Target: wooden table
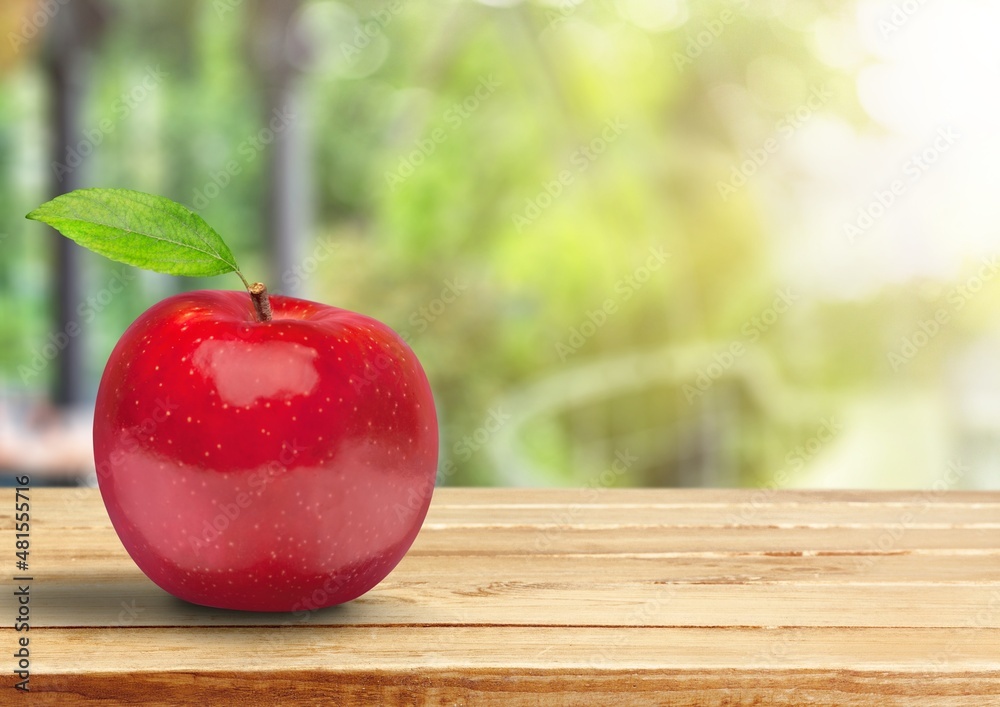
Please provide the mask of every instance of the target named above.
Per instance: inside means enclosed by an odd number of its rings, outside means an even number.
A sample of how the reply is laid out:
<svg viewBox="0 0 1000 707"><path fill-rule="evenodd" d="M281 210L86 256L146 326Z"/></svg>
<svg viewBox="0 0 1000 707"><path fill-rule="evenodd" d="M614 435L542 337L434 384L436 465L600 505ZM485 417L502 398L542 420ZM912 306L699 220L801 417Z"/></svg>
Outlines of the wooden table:
<svg viewBox="0 0 1000 707"><path fill-rule="evenodd" d="M405 559L383 583L355 602L303 616L230 612L191 606L163 593L139 572L116 539L96 490L32 490L31 678L32 704L112 704L129 701L253 704L582 704L719 704L980 705L1000 703L1000 493L932 492L799 492L795 491L439 489L419 538ZM3 665L0 704L15 704L12 651L17 650L11 589L6 589L0 643ZM9 547L7 582L13 572L13 490L6 489L0 518Z"/></svg>

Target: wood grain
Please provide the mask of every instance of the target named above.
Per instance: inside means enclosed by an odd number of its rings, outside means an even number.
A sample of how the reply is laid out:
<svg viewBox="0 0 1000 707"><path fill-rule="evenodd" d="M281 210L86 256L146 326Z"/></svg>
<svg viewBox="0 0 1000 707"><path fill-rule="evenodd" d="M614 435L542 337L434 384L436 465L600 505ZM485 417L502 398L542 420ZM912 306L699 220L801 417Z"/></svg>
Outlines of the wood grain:
<svg viewBox="0 0 1000 707"><path fill-rule="evenodd" d="M353 603L307 614L252 614L195 607L166 595L143 576L120 546L95 489L32 491L32 703L44 704L232 702L244 704L783 704L988 704L1000 697L1000 493L839 491L439 489L415 547L383 583ZM13 546L13 492L5 489L0 524ZM2 628L0 650L15 649L16 632ZM13 675L5 670L0 705L12 694ZM2 610L13 619L12 592L6 591Z"/></svg>

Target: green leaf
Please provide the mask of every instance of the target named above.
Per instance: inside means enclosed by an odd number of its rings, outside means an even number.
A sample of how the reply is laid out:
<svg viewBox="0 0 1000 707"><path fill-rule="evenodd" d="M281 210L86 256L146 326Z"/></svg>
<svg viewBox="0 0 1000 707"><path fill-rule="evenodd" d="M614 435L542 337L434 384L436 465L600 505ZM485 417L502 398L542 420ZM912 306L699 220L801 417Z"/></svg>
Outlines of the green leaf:
<svg viewBox="0 0 1000 707"><path fill-rule="evenodd" d="M28 214L26 218L46 223L70 239L91 250L119 262L166 274L190 276L209 276L239 271L234 256L217 232L193 211L169 199L126 189L89 188L74 191L47 202Z"/></svg>

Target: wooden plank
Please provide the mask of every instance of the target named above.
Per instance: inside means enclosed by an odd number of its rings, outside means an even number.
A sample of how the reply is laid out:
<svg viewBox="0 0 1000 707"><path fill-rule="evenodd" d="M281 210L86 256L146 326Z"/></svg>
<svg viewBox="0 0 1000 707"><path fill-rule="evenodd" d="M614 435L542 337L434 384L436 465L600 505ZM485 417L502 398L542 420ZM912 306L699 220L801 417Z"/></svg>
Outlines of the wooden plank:
<svg viewBox="0 0 1000 707"><path fill-rule="evenodd" d="M664 585L632 584L624 582L527 584L520 581L496 581L479 584L467 579L449 587L429 583L386 583L347 605L307 614L303 622L326 625L369 625L472 624L543 626L728 626L935 627L966 626L1000 629L1000 589L994 584L855 584L825 583ZM180 602L140 577L112 582L49 582L37 575L31 591L35 627L260 625L271 626L299 622L285 614L266 614L212 610ZM913 606L919 596L919 611Z"/></svg>
<svg viewBox="0 0 1000 707"><path fill-rule="evenodd" d="M688 707L836 705L846 707L983 707L1000 695L1000 683L994 674L956 671L949 674L839 671L827 669L761 671L741 668L728 669L583 671L519 670L506 668L448 670L432 668L401 672L369 667L361 671L330 673L314 670L248 673L225 671L138 673L128 675L91 673L51 678L48 686L32 692L32 705L86 705L135 704L172 706L180 704L297 705L432 705L526 707L542 705L605 705L645 707L652 705Z"/></svg>
<svg viewBox="0 0 1000 707"><path fill-rule="evenodd" d="M281 670L314 669L332 672L353 670L372 665L391 671L418 669L425 666L448 668L590 669L604 670L617 668L624 661L637 669L756 668L761 670L827 668L838 670L920 672L958 668L983 673L1000 672L1000 632L971 628L937 628L858 629L840 634L835 642L830 631L817 628L750 629L727 627L685 628L627 627L576 627L572 631L549 627L491 627L383 626L330 628L300 625L293 629L271 631L259 646L250 642L263 634L255 628L232 628L222 632L212 627L129 628L113 631L97 629L47 629L39 632L40 649L36 665L41 673L58 674L93 672L128 674L145 670ZM245 647L248 663L234 666L231 653L220 649ZM483 640L492 634L497 640Z"/></svg>
<svg viewBox="0 0 1000 707"><path fill-rule="evenodd" d="M474 528L531 526L541 528L568 527L701 527L705 528L744 527L788 528L853 528L905 526L930 529L969 528L1000 531L1000 505L938 504L885 506L868 505L830 504L792 504L760 506L727 505L682 506L674 504L650 504L641 506L585 505L523 507L507 506L435 505L425 519L428 527ZM69 509L45 517L37 524L41 528L100 527L110 525L102 505L97 511L90 506L77 513ZM0 522L10 522L1 516Z"/></svg>
<svg viewBox="0 0 1000 707"><path fill-rule="evenodd" d="M776 530L762 527L740 528L669 528L628 526L616 528L537 528L526 526L449 529L445 527L424 527L409 552L412 556L442 555L476 557L518 555L548 555L603 554L621 556L696 554L713 557L741 554L804 556L819 554L850 554L858 557L858 567L868 566L880 555L895 553L947 554L968 556L971 562L985 562L984 556L993 556L997 550L998 530L958 528L946 530L919 528L841 528L823 529L797 528ZM110 527L75 533L72 545L75 557L104 557L111 546L116 552L120 544ZM65 533L39 530L34 533L31 548L41 556L56 553L65 545Z"/></svg>
<svg viewBox="0 0 1000 707"><path fill-rule="evenodd" d="M437 488L426 524L470 527L532 525L548 527L567 525L614 525L702 527L738 526L791 527L866 527L903 525L924 528L965 527L1000 530L1000 493L987 492L980 496L964 492L930 491L919 493L885 492L874 496L887 498L884 502L861 501L862 495L850 492L823 493L823 501L798 491L704 490L705 496L695 503L690 490L521 490L515 497L510 490ZM38 528L107 527L108 518L96 489L39 489L32 492ZM13 522L12 506L0 506L0 528ZM485 502L494 490L496 502ZM538 503L525 503L525 498L539 499ZM520 498L518 503L502 501Z"/></svg>
<svg viewBox="0 0 1000 707"><path fill-rule="evenodd" d="M751 489L676 488L666 489L631 488L627 489L597 487L590 488L458 488L444 487L435 490L435 498L445 505L489 505L532 506L542 504L563 506L577 503L627 505L640 505L652 502L671 503L694 506L723 504L728 505L754 501L782 504L789 503L851 503L861 505L884 505L898 503L918 504L931 500L936 503L995 504L1000 503L1000 491L972 491L939 489L909 490L851 490Z"/></svg>
<svg viewBox="0 0 1000 707"><path fill-rule="evenodd" d="M453 572L449 578L431 574L414 583L391 577L365 596L345 606L295 617L210 610L178 602L135 571L124 577L120 575L50 578L37 574L32 593L36 626L277 625L302 622L319 625L420 624L447 624L478 623L538 625L626 625L641 622L647 625L686 626L729 624L736 626L939 626L962 625L996 627L1000 618L1000 592L995 584L872 583L866 584L811 583L643 584L630 582L590 584L580 580L533 582L523 575L512 581L501 582L484 579L479 583ZM921 611L913 611L913 596L921 596ZM556 611L552 605L564 603L569 611Z"/></svg>
<svg viewBox="0 0 1000 707"><path fill-rule="evenodd" d="M846 583L942 584L979 582L1000 583L1000 553L999 549L971 555L905 553L874 555L836 554L810 554L800 555L687 553L669 555L511 555L503 557L503 570L513 579L532 584L575 580L588 583L605 577L610 557L613 562L615 580L629 583L638 582L707 584ZM45 544L46 552L35 558L35 574L56 581L83 580L94 583L112 583L120 579L132 579L143 576L121 546L104 554L85 554L63 543ZM488 584L497 572L497 558L490 556L427 555L407 555L385 581L405 584L425 582L448 585L471 578Z"/></svg>
<svg viewBox="0 0 1000 707"><path fill-rule="evenodd" d="M670 694L670 704L801 704L811 702L846 704L970 704L1000 693L1000 638L995 631L968 629L858 629L836 635L821 629L631 628L627 631L584 627L573 629L486 627L340 628L299 627L267 633L267 640L255 629L169 628L102 630L43 630L37 636L33 703L54 704L45 698L72 697L74 704L95 704L102 699L213 702L222 694L249 704L272 704L291 699L363 701L367 703L537 704L541 701L580 704L648 704ZM14 676L4 675L2 688L11 685ZM239 653L244 662L234 665L232 654Z"/></svg>
<svg viewBox="0 0 1000 707"><path fill-rule="evenodd" d="M881 528L797 528L777 530L765 527L731 528L666 528L647 526L557 528L511 527L463 529L459 532L431 526L421 531L411 550L414 554L493 555L540 554L614 554L709 553L718 554L741 553L803 554L814 553L866 553L946 550L950 552L973 551L993 552L997 547L998 531L987 529L932 529L899 527L893 530Z"/></svg>

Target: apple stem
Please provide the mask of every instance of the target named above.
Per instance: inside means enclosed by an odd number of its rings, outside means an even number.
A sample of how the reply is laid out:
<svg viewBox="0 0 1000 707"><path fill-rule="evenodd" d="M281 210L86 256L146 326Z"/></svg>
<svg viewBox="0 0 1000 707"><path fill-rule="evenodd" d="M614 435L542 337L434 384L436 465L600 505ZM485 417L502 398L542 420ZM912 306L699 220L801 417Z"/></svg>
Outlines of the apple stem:
<svg viewBox="0 0 1000 707"><path fill-rule="evenodd" d="M248 288L256 313L258 322L268 322L272 320L272 311L266 286L260 282L256 282L251 285Z"/></svg>

